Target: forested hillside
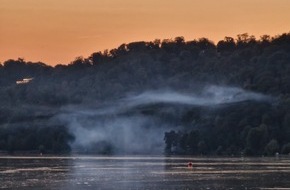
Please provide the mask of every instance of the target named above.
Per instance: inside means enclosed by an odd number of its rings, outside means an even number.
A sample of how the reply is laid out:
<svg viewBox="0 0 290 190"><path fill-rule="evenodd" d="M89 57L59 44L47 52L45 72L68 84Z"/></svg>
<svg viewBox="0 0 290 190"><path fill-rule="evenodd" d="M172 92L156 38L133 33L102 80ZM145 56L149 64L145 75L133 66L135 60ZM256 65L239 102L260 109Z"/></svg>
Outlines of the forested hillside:
<svg viewBox="0 0 290 190"><path fill-rule="evenodd" d="M0 150L11 152L18 151L37 151L51 153L59 153L82 150L87 153L150 153L150 146L143 148L142 144L150 143L145 139L157 139L156 144L162 142L162 149L154 150L154 153L182 154L235 155L245 154L250 155L273 155L277 152L286 154L290 153L290 32L273 37L265 35L258 39L247 34L241 34L235 38L227 37L216 44L205 38L185 42L184 37L147 42L141 41L122 45L115 49L97 52L86 58L79 57L67 65L57 65L53 67L40 62L36 63L28 62L23 59L5 61L0 66ZM121 115L126 127L130 119L134 118L134 122L129 124L131 137L135 135L134 130L138 128L149 130L151 133L142 133L146 138L141 138L141 134L136 134L141 141L134 148L118 147L122 139L126 138L126 133L110 122L114 121L118 122ZM179 103L180 96L171 96L175 93L183 94L182 98L190 100L205 100L204 104ZM80 141L88 131L95 131L94 136L90 136L90 142ZM148 98L140 104L132 106L132 100ZM210 98L206 99L207 96L216 98L222 96L219 100L209 105ZM133 147L134 141L124 145ZM268 97L262 100L253 97ZM119 136L107 136L107 133ZM114 125L113 130L106 130ZM105 128L101 132L96 129ZM111 111L101 112L112 108ZM232 96L223 98L229 94ZM139 118L144 122L140 123Z"/></svg>

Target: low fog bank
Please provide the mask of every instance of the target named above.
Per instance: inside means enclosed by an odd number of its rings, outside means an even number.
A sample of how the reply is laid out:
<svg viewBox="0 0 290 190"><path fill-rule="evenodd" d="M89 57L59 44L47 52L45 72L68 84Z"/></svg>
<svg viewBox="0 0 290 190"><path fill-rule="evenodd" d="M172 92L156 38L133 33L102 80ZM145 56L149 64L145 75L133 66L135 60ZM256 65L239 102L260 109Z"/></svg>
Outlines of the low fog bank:
<svg viewBox="0 0 290 190"><path fill-rule="evenodd" d="M71 118L67 115L64 115L62 119L67 120L70 130L75 137L75 141L71 145L74 150L79 152L115 154L125 154L140 153L153 154L162 153L162 151L164 144L162 136L169 126L161 122L149 117L142 116L112 117L107 119L103 118L88 118L84 119L84 115L80 118Z"/></svg>
<svg viewBox="0 0 290 190"><path fill-rule="evenodd" d="M126 97L110 103L111 104L98 104L98 106L90 105L89 109L84 107L74 106L67 106L62 108L62 111L77 115L89 115L93 116L110 115L120 114L132 111L136 108L140 108L145 107L151 105L163 104L174 105L187 106L208 107L212 107L247 101L268 102L274 101L273 97L259 93L243 90L242 88L234 87L229 87L212 85L208 85L200 89L190 89L185 92L181 92L178 90L170 89L172 90L151 90L145 91L141 93L133 95L127 95Z"/></svg>
<svg viewBox="0 0 290 190"><path fill-rule="evenodd" d="M159 154L163 152L164 148L164 132L172 130L183 130L185 126L182 126L181 118L192 108L196 109L218 107L221 105L232 105L240 102L249 101L269 102L273 100L271 97L261 94L247 91L236 87L214 86L205 86L202 90L181 92L170 90L146 91L137 95L131 95L110 104L103 105L93 108L93 106L87 107L82 107L72 106L63 108L62 113L57 116L57 119L68 127L70 132L74 135L75 139L71 145L72 149L78 152L89 152L114 154L133 154L137 153L142 154ZM196 124L189 127L194 128Z"/></svg>
<svg viewBox="0 0 290 190"><path fill-rule="evenodd" d="M171 90L161 91L163 90L155 91L148 91L136 96L132 97L128 97L124 102L128 108L132 108L130 107L140 106L148 104L161 103L177 104L181 104L195 106L215 106L221 104L235 103L245 101L270 101L271 97L261 94L247 91L240 88L234 87L212 86L206 86L202 91L197 93L193 91L193 92L182 93L175 91Z"/></svg>

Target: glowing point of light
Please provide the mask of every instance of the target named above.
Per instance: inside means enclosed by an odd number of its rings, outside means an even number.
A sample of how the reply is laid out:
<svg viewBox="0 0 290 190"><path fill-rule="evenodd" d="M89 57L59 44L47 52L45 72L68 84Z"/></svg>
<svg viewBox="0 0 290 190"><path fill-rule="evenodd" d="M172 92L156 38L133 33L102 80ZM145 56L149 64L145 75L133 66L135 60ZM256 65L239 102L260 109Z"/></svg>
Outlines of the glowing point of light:
<svg viewBox="0 0 290 190"><path fill-rule="evenodd" d="M16 83L17 85L22 84L26 84L33 80L33 78L24 78L21 80L16 81Z"/></svg>

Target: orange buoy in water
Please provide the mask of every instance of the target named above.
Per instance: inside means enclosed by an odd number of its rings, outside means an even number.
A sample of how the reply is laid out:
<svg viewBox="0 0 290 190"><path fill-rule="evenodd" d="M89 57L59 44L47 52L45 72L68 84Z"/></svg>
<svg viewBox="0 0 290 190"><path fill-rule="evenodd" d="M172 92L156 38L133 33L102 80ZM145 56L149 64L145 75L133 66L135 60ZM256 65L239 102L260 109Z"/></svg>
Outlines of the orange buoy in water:
<svg viewBox="0 0 290 190"><path fill-rule="evenodd" d="M190 168L192 168L193 165L192 162L188 162L188 165L186 165Z"/></svg>

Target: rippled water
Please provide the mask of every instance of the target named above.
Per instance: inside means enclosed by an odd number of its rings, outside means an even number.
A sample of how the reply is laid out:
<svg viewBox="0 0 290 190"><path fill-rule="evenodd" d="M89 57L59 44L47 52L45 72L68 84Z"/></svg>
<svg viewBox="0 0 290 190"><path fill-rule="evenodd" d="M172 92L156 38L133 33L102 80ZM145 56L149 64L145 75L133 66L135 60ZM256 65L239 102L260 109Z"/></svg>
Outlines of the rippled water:
<svg viewBox="0 0 290 190"><path fill-rule="evenodd" d="M290 158L205 158L183 157L0 157L0 189L30 189L45 190L58 189L62 190L81 189L155 189L243 189L290 189ZM187 167L187 162L192 162L194 167L190 168Z"/></svg>

